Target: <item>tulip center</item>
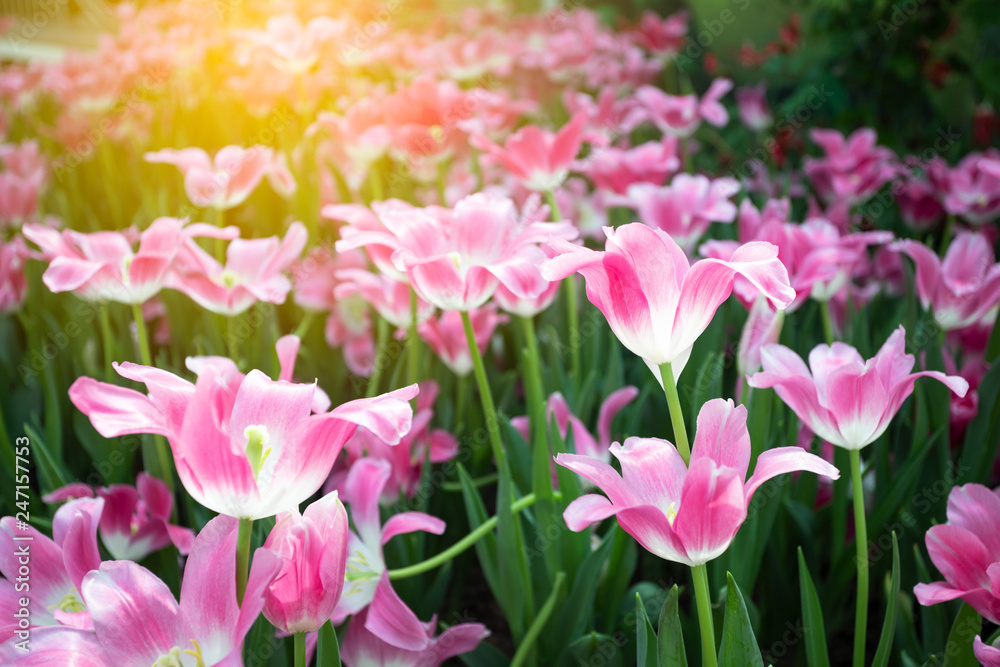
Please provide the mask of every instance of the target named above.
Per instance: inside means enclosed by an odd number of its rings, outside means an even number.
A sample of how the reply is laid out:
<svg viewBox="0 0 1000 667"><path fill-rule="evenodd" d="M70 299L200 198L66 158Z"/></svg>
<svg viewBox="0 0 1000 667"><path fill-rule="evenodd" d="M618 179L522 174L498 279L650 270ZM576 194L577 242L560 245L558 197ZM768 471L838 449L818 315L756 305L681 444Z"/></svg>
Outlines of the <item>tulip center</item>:
<svg viewBox="0 0 1000 667"><path fill-rule="evenodd" d="M196 640L192 639L190 641L194 646L194 650L187 650L181 651L180 647L174 647L167 653L160 656L152 667L184 667L182 660L181 661L182 654L189 655L195 658L195 667L205 667L205 662L202 656L200 646Z"/></svg>
<svg viewBox="0 0 1000 667"><path fill-rule="evenodd" d="M677 516L678 512L678 502L671 502L666 511L666 517L669 524L672 527Z"/></svg>
<svg viewBox="0 0 1000 667"><path fill-rule="evenodd" d="M75 588L60 599L57 603L48 607L49 610L58 609L64 612L71 613L77 613L86 611L86 607L77 596L78 594Z"/></svg>
<svg viewBox="0 0 1000 667"><path fill-rule="evenodd" d="M230 269L224 269L219 276L219 282L228 289L231 289L239 283L239 278L235 272Z"/></svg>
<svg viewBox="0 0 1000 667"><path fill-rule="evenodd" d="M132 254L123 258L121 264L121 268L122 280L125 285L128 285L130 282L130 267L134 257Z"/></svg>
<svg viewBox="0 0 1000 667"><path fill-rule="evenodd" d="M444 138L444 131L441 125L433 125L428 128L428 133L437 143L441 143Z"/></svg>
<svg viewBox="0 0 1000 667"><path fill-rule="evenodd" d="M271 451L268 446L270 438L267 427L263 425L250 425L245 428L244 435L247 439L247 443L245 449L248 460L253 470L255 478L257 477Z"/></svg>

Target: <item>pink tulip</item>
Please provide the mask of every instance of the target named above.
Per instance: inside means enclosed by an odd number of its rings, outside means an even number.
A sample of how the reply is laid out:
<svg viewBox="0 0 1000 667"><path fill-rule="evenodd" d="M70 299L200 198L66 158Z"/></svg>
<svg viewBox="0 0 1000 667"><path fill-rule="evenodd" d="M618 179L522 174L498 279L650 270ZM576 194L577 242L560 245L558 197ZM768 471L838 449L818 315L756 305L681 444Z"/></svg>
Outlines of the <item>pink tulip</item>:
<svg viewBox="0 0 1000 667"><path fill-rule="evenodd" d="M573 415L564 397L558 392L551 394L547 402L546 423L550 423L554 417L561 439L566 440L571 427L573 436L573 447L576 454L598 459L610 463L611 457L609 449L612 443L611 432L612 421L619 411L634 400L639 393L636 387L629 385L611 393L601 405L598 416L596 440L579 418ZM511 424L527 440L529 436L529 419L523 416L511 419Z"/></svg>
<svg viewBox="0 0 1000 667"><path fill-rule="evenodd" d="M354 374L361 377L370 377L374 369L376 350L376 343L368 304L359 294L353 294L338 300L326 320L324 332L326 342L332 348L341 347L344 361L349 370Z"/></svg>
<svg viewBox="0 0 1000 667"><path fill-rule="evenodd" d="M686 41L690 16L690 12L682 10L663 18L650 11L644 12L637 27L637 37L641 45L649 51L665 59L672 58L680 52Z"/></svg>
<svg viewBox="0 0 1000 667"><path fill-rule="evenodd" d="M436 173L437 163L468 144L467 134L461 129L462 121L471 117L479 91L462 89L454 80L440 80L429 74L421 74L403 84L383 99L381 104L384 120L391 136L390 155L410 165L418 179L433 179Z"/></svg>
<svg viewBox="0 0 1000 667"><path fill-rule="evenodd" d="M473 369L473 363L461 316L458 311L445 311L436 317L432 317L418 325L418 332L421 337L448 368L459 377L468 375ZM506 322L508 318L504 315L498 314L494 305L490 304L483 307L468 311L480 354L484 353L497 325Z"/></svg>
<svg viewBox="0 0 1000 667"><path fill-rule="evenodd" d="M699 413L689 468L671 442L654 438L628 438L624 445L612 444L611 453L619 460L622 470L621 476L609 463L586 456L559 453L556 462L584 477L606 493L607 497L594 494L579 497L564 511L564 519L571 530L580 531L592 523L616 515L620 526L649 551L664 559L692 566L704 564L724 553L747 516L747 509L754 493L761 484L777 475L797 471L808 471L836 479L840 474L835 467L798 447L783 447L763 452L750 479L746 480L751 453L750 437L746 427L746 409L728 400L714 399L704 405Z"/></svg>
<svg viewBox="0 0 1000 667"><path fill-rule="evenodd" d="M26 638L25 634L14 635L29 629L20 626L14 612L23 607L19 599L27 596L30 627L65 625L88 630L90 623L89 609L80 594L82 581L88 572L99 567L101 563L96 536L98 523L104 503L103 499L76 499L59 508L53 517L53 537L49 538L31 526L24 527L11 515L0 520L0 545L4 549L0 558L0 610L4 611L0 624L0 643L17 636L20 641ZM21 565L29 565L28 588L16 586Z"/></svg>
<svg viewBox="0 0 1000 667"><path fill-rule="evenodd" d="M757 371L761 366L761 352L764 346L777 343L780 335L784 318L784 312L773 310L764 297L758 297L751 308L739 340L737 351L737 371L740 378Z"/></svg>
<svg viewBox="0 0 1000 667"><path fill-rule="evenodd" d="M363 253L357 250L334 253L326 246L317 246L309 249L305 256L293 263L290 270L293 286L293 297L296 304L306 310L314 312L328 312L334 309L337 302L334 293L339 281L336 274L342 270L367 268L368 263Z"/></svg>
<svg viewBox="0 0 1000 667"><path fill-rule="evenodd" d="M406 271L397 269L392 259L394 254L401 246L401 240L396 235L396 231L410 219L428 213L445 221L449 215L448 209L432 206L422 209L402 200L391 199L386 201L373 201L370 208L355 204L336 204L324 206L320 213L324 218L346 222L340 228L341 240L336 243L336 251L342 254L350 250L363 248L380 272L401 281L408 282Z"/></svg>
<svg viewBox="0 0 1000 667"><path fill-rule="evenodd" d="M681 165L678 155L678 143L676 137L666 135L659 141L651 141L629 149L610 147L594 149L593 153L576 165L576 169L589 177L596 187L605 189L623 196L631 185L642 183L647 184L662 185L668 175L678 170Z"/></svg>
<svg viewBox="0 0 1000 667"><path fill-rule="evenodd" d="M165 285L184 293L201 306L209 311L229 316L239 315L257 302L283 303L292 285L284 273L300 255L307 241L308 234L303 224L296 221L290 225L284 239L273 237L249 240L236 238L228 246L224 266L198 245L189 241L181 247Z"/></svg>
<svg viewBox="0 0 1000 667"><path fill-rule="evenodd" d="M763 348L761 355L763 371L748 378L748 385L755 388L774 387L778 395L814 433L826 441L849 450L860 450L878 439L912 391L916 378L926 376L941 381L957 395L964 396L968 389L968 383L965 379L935 371L910 372L914 364L914 356L905 353L905 331L901 325L890 337L875 356L866 362L854 347L838 342L830 346L823 344L816 346L810 354L808 367L796 353L781 345L769 345Z"/></svg>
<svg viewBox="0 0 1000 667"><path fill-rule="evenodd" d="M700 100L696 94L680 95L670 95L653 86L642 86L636 92L635 96L641 107L631 114L631 119L626 119L626 124L635 124L641 118L650 120L665 134L685 138L692 136L703 120L717 127L725 126L729 120L728 112L719 102L733 87L732 80L721 78L714 80L705 94Z"/></svg>
<svg viewBox="0 0 1000 667"><path fill-rule="evenodd" d="M242 377L229 359L220 363L211 358L194 361L199 375L195 384L158 369L126 363L114 367L123 377L146 384L150 395L83 377L70 386L70 398L105 438L134 433L157 433L168 438L181 482L196 501L214 511L239 518L260 519L295 508L323 485L343 444L360 424L394 444L410 427L412 412L407 401L417 395L416 385L370 399L362 399L343 404L332 411L310 414L317 405L316 384L295 384L286 380L273 381L257 369Z"/></svg>
<svg viewBox="0 0 1000 667"><path fill-rule="evenodd" d="M427 623L421 622L392 589L387 576L383 575L377 587L370 607L360 612L351 622L343 641L341 656L347 667L367 667L375 665L401 667L437 667L450 658L473 650L490 634L484 625L476 623L463 623L454 625L435 638L437 622L436 616Z"/></svg>
<svg viewBox="0 0 1000 667"><path fill-rule="evenodd" d="M947 172L947 190L944 202L945 209L950 213L961 217L973 225L981 225L995 220L1000 213L1000 155L993 151L985 153L970 153L955 167Z"/></svg>
<svg viewBox="0 0 1000 667"><path fill-rule="evenodd" d="M94 633L63 626L52 626L31 629L30 639L28 645L19 645L20 639L14 638L0 645L0 664L22 667L51 667L55 665L62 667L109 667ZM26 651L21 646L28 646Z"/></svg>
<svg viewBox="0 0 1000 667"><path fill-rule="evenodd" d="M410 283L420 297L440 309L466 311L483 306L501 283L519 298L536 298L547 284L539 280L537 264L544 256L537 244L552 235L573 239L577 234L571 223L551 223L527 222L519 219L512 200L477 193L461 200L449 214L436 216L424 211L402 216L384 214L381 219L397 237L399 246L391 258L397 270L406 272Z"/></svg>
<svg viewBox="0 0 1000 667"><path fill-rule="evenodd" d="M916 266L916 287L922 306L927 310L932 310L935 320L940 327L947 331L969 326L981 319L1000 302L1000 264L996 263L991 243L980 233L960 232L951 243L943 261L930 249L918 241L904 240L895 243L892 248L906 253L912 258Z"/></svg>
<svg viewBox="0 0 1000 667"><path fill-rule="evenodd" d="M943 217L945 212L940 200L940 193L927 181L910 176L893 184L892 190L898 204L903 222L916 231L922 231L934 227Z"/></svg>
<svg viewBox="0 0 1000 667"><path fill-rule="evenodd" d="M108 665L178 665L193 657L192 663L207 667L240 664L244 638L261 611L265 591L281 567L280 560L263 547L254 552L242 606L237 605L236 575L237 521L233 517L219 516L210 521L199 534L185 566L179 605L166 584L148 570L130 561L108 561L85 577L81 591L89 609L97 641ZM136 624L140 618L142 631L137 631Z"/></svg>
<svg viewBox="0 0 1000 667"><path fill-rule="evenodd" d="M579 115L583 115L587 118L585 128L582 134L583 140L595 146L605 147L622 133L629 133L637 126L648 119L645 111L632 96L628 96L619 98L620 86L614 85L607 85L594 97L584 92L578 92L567 88L563 95L564 106L574 118Z"/></svg>
<svg viewBox="0 0 1000 667"><path fill-rule="evenodd" d="M270 623L283 632L315 632L332 616L341 595L345 580L348 539L348 520L345 508L334 491L309 505L301 516L297 509L280 514L264 545L270 551L281 560L281 568L275 579L265 590L263 612Z"/></svg>
<svg viewBox="0 0 1000 667"><path fill-rule="evenodd" d="M891 150L876 145L877 136L874 130L862 127L846 138L836 130L814 129L809 133L814 142L827 153L823 158L804 158L804 169L820 197L828 203L843 201L849 204L867 200L900 171Z"/></svg>
<svg viewBox="0 0 1000 667"><path fill-rule="evenodd" d="M1000 641L995 641L993 645L985 644L978 634L974 639L974 654L977 660L985 667L1000 667Z"/></svg>
<svg viewBox="0 0 1000 667"><path fill-rule="evenodd" d="M28 286L24 271L26 261L30 256L30 252L22 236L15 236L6 242L0 240L0 312L9 313L19 310L24 301Z"/></svg>
<svg viewBox="0 0 1000 667"><path fill-rule="evenodd" d="M334 295L337 300L358 297L377 311L379 315L391 325L400 329L408 329L411 324L411 290L409 284L386 274L374 273L364 268L338 270L336 276L338 283L334 290ZM417 323L421 322L430 317L435 308L422 299L417 298Z"/></svg>
<svg viewBox="0 0 1000 667"><path fill-rule="evenodd" d="M97 496L105 501L99 517L99 527L102 541L114 560L138 560L173 543L182 556L189 553L195 538L193 531L187 528L169 523L174 500L173 496L165 483L145 472L139 472L135 486L115 484L97 490ZM75 498L91 498L95 492L86 484L74 483L50 493L43 497L44 502L52 503Z"/></svg>
<svg viewBox="0 0 1000 667"><path fill-rule="evenodd" d="M996 583L1000 560L1000 489L992 490L977 483L954 487L949 494L947 509L947 523L933 526L926 533L926 544L930 558L946 581L927 584L921 583L914 586L914 594L921 605L928 606L961 598L991 623L1000 623L1000 595Z"/></svg>
<svg viewBox="0 0 1000 667"><path fill-rule="evenodd" d="M387 461L364 458L353 464L344 482L341 495L349 505L355 530L349 532L347 571L343 594L333 614L333 624L338 625L346 618L366 608L374 599L378 582L386 571L382 547L396 535L419 531L442 535L446 526L441 519L419 512L403 512L392 516L383 525L380 518L379 502L392 471Z"/></svg>
<svg viewBox="0 0 1000 667"><path fill-rule="evenodd" d="M245 66L251 64L251 57L256 53L262 53L273 67L283 73L295 77L303 74L314 67L323 53L325 46L338 39L347 39L346 22L323 16L315 17L304 26L293 13L269 17L264 30L233 30L233 36L245 41L237 59L238 64Z"/></svg>
<svg viewBox="0 0 1000 667"><path fill-rule="evenodd" d="M260 145L248 148L232 145L221 148L213 159L202 148L164 149L156 152L146 153L144 157L147 162L174 165L182 172L187 196L195 206L225 210L238 206L246 200L264 178L274 169L276 164L273 149Z"/></svg>
<svg viewBox="0 0 1000 667"><path fill-rule="evenodd" d="M5 226L17 227L22 224L36 219L39 200L48 183L48 166L36 140L26 140L19 144L0 144L0 221L0 227Z"/></svg>
<svg viewBox="0 0 1000 667"><path fill-rule="evenodd" d="M560 281L550 281L538 274L533 278L538 281L538 285L532 287L527 291L534 293L541 289L537 296L529 298L521 298L501 283L494 295L495 302L503 311L522 317L531 318L549 308L558 294ZM542 251L544 257L551 258L555 256L556 252L548 246L543 246Z"/></svg>
<svg viewBox="0 0 1000 667"><path fill-rule="evenodd" d="M124 233L104 231L86 234L67 229L61 232L43 224L27 224L22 229L25 237L38 246L49 265L43 276L43 282L54 293L70 291L89 301L112 301L129 304L140 304L150 299L170 282L176 259L189 246L196 246L191 239L200 237L205 238L235 239L239 232L235 227L218 228L204 223L187 224L187 219L165 218L155 219L139 236L138 250L133 250L134 229Z"/></svg>
<svg viewBox="0 0 1000 667"><path fill-rule="evenodd" d="M543 192L553 191L565 180L572 162L580 150L583 139L582 135L586 119L584 115L576 115L556 133L551 133L534 126L526 126L508 137L503 147L497 145L483 135L474 135L471 140L472 144L496 159L528 189Z"/></svg>
<svg viewBox="0 0 1000 667"><path fill-rule="evenodd" d="M773 117L767 103L766 96L766 83L763 82L754 87L745 87L737 88L735 92L740 119L746 127L755 132L762 132L773 124Z"/></svg>
<svg viewBox="0 0 1000 667"><path fill-rule="evenodd" d="M659 186L646 183L632 185L627 189L628 197L635 206L642 222L666 232L684 251L691 251L713 222L731 223L736 217L737 208L729 199L739 192L740 186L736 180L728 177L711 180L701 175L690 175L681 173L674 177L669 186Z"/></svg>
<svg viewBox="0 0 1000 667"><path fill-rule="evenodd" d="M555 281L579 271L586 279L588 298L604 315L615 334L625 347L642 358L659 379L659 365L672 363L674 379L679 378L695 341L708 326L716 310L732 291L734 276L743 275L778 308L786 308L794 297L785 268L777 258L778 248L768 243L750 243L735 249L728 261L704 259L692 264L668 234L635 222L615 229L605 228L607 242L604 252L593 251L553 237L550 244L562 254L541 264L542 276Z"/></svg>
<svg viewBox="0 0 1000 667"><path fill-rule="evenodd" d="M342 488L348 472L355 463L363 458L368 458L386 461L391 465L391 475L385 485L381 500L383 505L390 505L404 498L412 498L418 491L425 462L440 463L451 460L458 453L458 443L454 436L441 429L430 429L430 423L434 416L433 405L440 390L433 380L421 382L411 429L403 435L398 445L390 445L366 428L359 428L343 447L346 454L346 469L333 473L324 486L324 491Z"/></svg>

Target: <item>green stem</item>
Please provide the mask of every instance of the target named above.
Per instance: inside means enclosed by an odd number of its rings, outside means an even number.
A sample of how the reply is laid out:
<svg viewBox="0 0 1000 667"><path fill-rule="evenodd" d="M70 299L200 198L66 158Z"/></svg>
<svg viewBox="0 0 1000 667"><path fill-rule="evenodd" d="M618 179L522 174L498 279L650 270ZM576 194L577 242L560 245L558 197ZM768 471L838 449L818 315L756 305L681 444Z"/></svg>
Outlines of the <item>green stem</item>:
<svg viewBox="0 0 1000 667"><path fill-rule="evenodd" d="M473 486L478 487L486 486L497 481L500 476L496 473L491 473L472 480ZM441 487L447 492L461 492L463 489L461 482L446 482Z"/></svg>
<svg viewBox="0 0 1000 667"><path fill-rule="evenodd" d="M865 660L867 610L869 590L868 580L869 574L867 530L862 481L860 450L850 450L851 476L854 507L857 574L857 598L855 618L853 667L863 667Z"/></svg>
<svg viewBox="0 0 1000 667"><path fill-rule="evenodd" d="M293 333L301 340L305 337L315 317L315 313L311 311L307 311L297 327Z"/></svg>
<svg viewBox="0 0 1000 667"><path fill-rule="evenodd" d="M944 257L948 248L955 222L955 217L953 214L949 214L946 219L945 226L943 230L938 252L939 256Z"/></svg>
<svg viewBox="0 0 1000 667"><path fill-rule="evenodd" d="M471 320L467 311L461 311L461 315L471 356L473 361L475 378L479 389L482 406L490 439L491 446L498 468L502 469L505 457L499 430L496 411L490 387L488 383L482 358L478 349Z"/></svg>
<svg viewBox="0 0 1000 667"><path fill-rule="evenodd" d="M378 170L377 165L373 164L370 169L369 176L369 180L371 188L371 201L382 201L384 197L383 190L383 185L381 175Z"/></svg>
<svg viewBox="0 0 1000 667"><path fill-rule="evenodd" d="M249 571L251 543L253 519L245 518L240 518L238 525L238 534L236 560L237 564L236 573L237 597L238 602L241 606L244 597L247 585Z"/></svg>
<svg viewBox="0 0 1000 667"><path fill-rule="evenodd" d="M296 632L294 635L294 663L295 667L306 667L306 634L303 632Z"/></svg>
<svg viewBox="0 0 1000 667"><path fill-rule="evenodd" d="M691 567L697 605L704 667L717 667L717 662L715 636L706 564Z"/></svg>
<svg viewBox="0 0 1000 667"><path fill-rule="evenodd" d="M169 450L168 444L162 435L153 435L153 447L155 451L155 457L160 478L166 483L172 493L175 487L173 476L172 456ZM141 304L133 304L132 308L137 334L137 338L141 363L146 366L152 366L153 362L149 345L148 334L142 314ZM147 469L151 468L152 460L145 460ZM144 454L152 454L144 445ZM156 470L150 470L154 475Z"/></svg>
<svg viewBox="0 0 1000 667"><path fill-rule="evenodd" d="M385 350L389 331L388 323L384 318L378 317L376 351L374 361L372 374L369 381L366 393L366 397L371 398L378 394L380 377L384 366L388 363Z"/></svg>
<svg viewBox="0 0 1000 667"><path fill-rule="evenodd" d="M407 383L411 385L417 383L419 379L419 339L417 327L418 296L411 286L410 303L410 320L407 341L408 339L407 370Z"/></svg>
<svg viewBox="0 0 1000 667"><path fill-rule="evenodd" d="M566 298L569 332L569 340L571 356L571 368L573 376L577 382L581 381L580 375L581 371L581 347L582 343L579 333L579 292L575 275L571 275L564 281L566 293ZM563 218L553 191L545 191L546 200L550 207L550 214L553 221L558 221Z"/></svg>
<svg viewBox="0 0 1000 667"><path fill-rule="evenodd" d="M132 304L133 315L136 327L140 358L142 364L148 366L152 366L152 359L149 344L148 336L144 320L142 314L141 304Z"/></svg>
<svg viewBox="0 0 1000 667"><path fill-rule="evenodd" d="M832 346L835 340L829 301L821 301L821 316L825 339L827 344Z"/></svg>
<svg viewBox="0 0 1000 667"><path fill-rule="evenodd" d="M108 306L106 302L101 302L99 309L99 313L105 369L106 381L112 383L114 375L112 363L114 361L113 342L108 311Z"/></svg>
<svg viewBox="0 0 1000 667"><path fill-rule="evenodd" d="M540 634L552 613L555 607L563 586L565 578L565 573L561 571L556 574L552 590L548 598L543 605L538 614L525 634L511 662L509 667L522 667L535 641Z"/></svg>
<svg viewBox="0 0 1000 667"><path fill-rule="evenodd" d="M670 361L660 365L660 371L674 434L675 444L686 466L690 458L690 449L682 410Z"/></svg>
<svg viewBox="0 0 1000 667"><path fill-rule="evenodd" d="M535 447L546 447L546 439L545 396L541 369L540 358L533 318L529 317L520 318L526 340L528 355L527 384L530 389L528 393L531 403L529 407L530 429L531 441Z"/></svg>
<svg viewBox="0 0 1000 667"><path fill-rule="evenodd" d="M226 251L225 240L221 238L217 238L215 241L215 258L225 269L226 259ZM225 226L225 209L215 209L216 213L216 224L219 229L223 229Z"/></svg>
<svg viewBox="0 0 1000 667"><path fill-rule="evenodd" d="M341 663L339 649L339 644L337 635L331 621L327 621L320 629L318 634L317 649L317 667L340 667Z"/></svg>
<svg viewBox="0 0 1000 667"><path fill-rule="evenodd" d="M498 516L492 516L459 541L444 551L431 558L407 567L388 571L389 579L400 579L418 575L443 565L473 546L477 541L492 531L498 522ZM515 514L534 504L536 500L535 494L528 494L511 504L511 512Z"/></svg>
<svg viewBox="0 0 1000 667"><path fill-rule="evenodd" d="M226 343L227 353L230 358L239 365L239 361L237 358L238 349L236 335L236 331L235 316L225 316L226 324Z"/></svg>

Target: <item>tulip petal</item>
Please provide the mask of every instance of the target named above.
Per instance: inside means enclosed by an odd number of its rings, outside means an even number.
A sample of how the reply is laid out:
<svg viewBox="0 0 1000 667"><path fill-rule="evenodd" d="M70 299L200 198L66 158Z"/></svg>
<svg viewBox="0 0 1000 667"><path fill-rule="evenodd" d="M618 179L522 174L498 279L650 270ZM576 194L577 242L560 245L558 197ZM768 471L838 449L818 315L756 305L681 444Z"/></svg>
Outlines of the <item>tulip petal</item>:
<svg viewBox="0 0 1000 667"><path fill-rule="evenodd" d="M780 447L760 453L755 469L751 477L743 487L748 508L754 493L760 485L778 475L798 471L805 471L823 475L831 479L839 479L840 473L836 467L817 456L807 452L799 447Z"/></svg>

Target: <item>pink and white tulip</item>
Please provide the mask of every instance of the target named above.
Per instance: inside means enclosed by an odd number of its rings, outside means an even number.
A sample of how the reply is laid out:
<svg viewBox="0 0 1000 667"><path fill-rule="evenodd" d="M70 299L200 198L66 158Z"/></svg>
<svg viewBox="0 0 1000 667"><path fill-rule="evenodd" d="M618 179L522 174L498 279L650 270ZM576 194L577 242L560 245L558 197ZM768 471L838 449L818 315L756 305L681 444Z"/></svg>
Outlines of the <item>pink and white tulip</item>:
<svg viewBox="0 0 1000 667"><path fill-rule="evenodd" d="M458 311L446 311L419 324L418 332L421 337L448 368L459 377L465 376L473 371L473 363L461 315ZM504 314L498 314L495 305L489 304L483 307L468 311L478 349L483 354L497 326L508 319Z"/></svg>
<svg viewBox="0 0 1000 667"><path fill-rule="evenodd" d="M30 255L29 249L21 236L16 236L6 242L0 240L0 313L7 313L19 310L24 301L28 286L24 271L26 262Z"/></svg>
<svg viewBox="0 0 1000 667"><path fill-rule="evenodd" d="M754 132L762 132L773 124L773 117L766 99L766 84L762 83L756 86L737 88L735 92L739 116L744 125Z"/></svg>
<svg viewBox="0 0 1000 667"><path fill-rule="evenodd" d="M916 359L905 352L906 332L901 325L890 337L874 357L865 361L854 347L837 342L830 346L823 344L816 346L809 356L809 366L793 351L781 345L764 346L761 353L763 371L748 378L748 385L755 388L774 387L778 395L814 433L826 441L848 450L860 450L878 439L885 431L907 397L912 393L915 380L925 375L944 383L955 395L964 396L968 389L968 382L963 378L934 371L910 372Z"/></svg>
<svg viewBox="0 0 1000 667"><path fill-rule="evenodd" d="M635 96L640 106L631 113L627 123L636 124L639 119L650 120L662 133L681 138L688 138L698 129L703 121L717 127L722 127L728 123L730 117L724 106L718 101L733 88L732 80L721 78L713 81L705 95L700 100L696 94L680 95L671 95L653 86L642 86L636 92Z"/></svg>
<svg viewBox="0 0 1000 667"><path fill-rule="evenodd" d="M650 226L665 231L685 252L690 252L705 233L713 222L731 223L736 217L737 207L729 200L740 191L740 185L736 180L728 177L711 180L701 175L677 174L668 186L659 186L646 183L634 184L627 189L627 196L635 206L641 221Z"/></svg>
<svg viewBox="0 0 1000 667"><path fill-rule="evenodd" d="M899 173L899 167L891 150L877 145L877 136L874 130L862 127L846 138L836 130L812 129L809 136L827 153L823 158L804 158L804 169L820 197L828 203L843 202L850 204L865 201L873 195L887 182Z"/></svg>
<svg viewBox="0 0 1000 667"><path fill-rule="evenodd" d="M534 126L526 126L509 136L502 147L482 135L474 135L471 140L472 144L497 160L528 189L543 192L553 191L565 180L574 159L579 152L583 141L583 132L586 121L585 115L577 114L555 134Z"/></svg>
<svg viewBox="0 0 1000 667"><path fill-rule="evenodd" d="M621 475L605 461L581 455L559 454L555 462L586 478L608 496L590 494L576 498L564 512L565 523L572 531L580 531L593 523L615 515L620 526L650 552L664 559L692 566L704 564L720 556L729 546L746 517L754 493L761 484L778 475L798 471L808 471L836 479L840 475L836 467L798 447L782 447L762 452L751 478L746 479L751 453L750 437L746 427L746 408L722 399L714 399L705 404L699 414L689 467L671 443L657 438L628 438L624 445L612 444L611 452L621 464Z"/></svg>
<svg viewBox="0 0 1000 667"><path fill-rule="evenodd" d="M651 141L632 148L625 149L614 147L598 148L585 159L578 162L575 168L589 177L596 187L605 189L623 196L631 185L641 183L662 185L669 174L676 172L681 165L678 155L678 142L676 137L666 135L659 141Z"/></svg>

